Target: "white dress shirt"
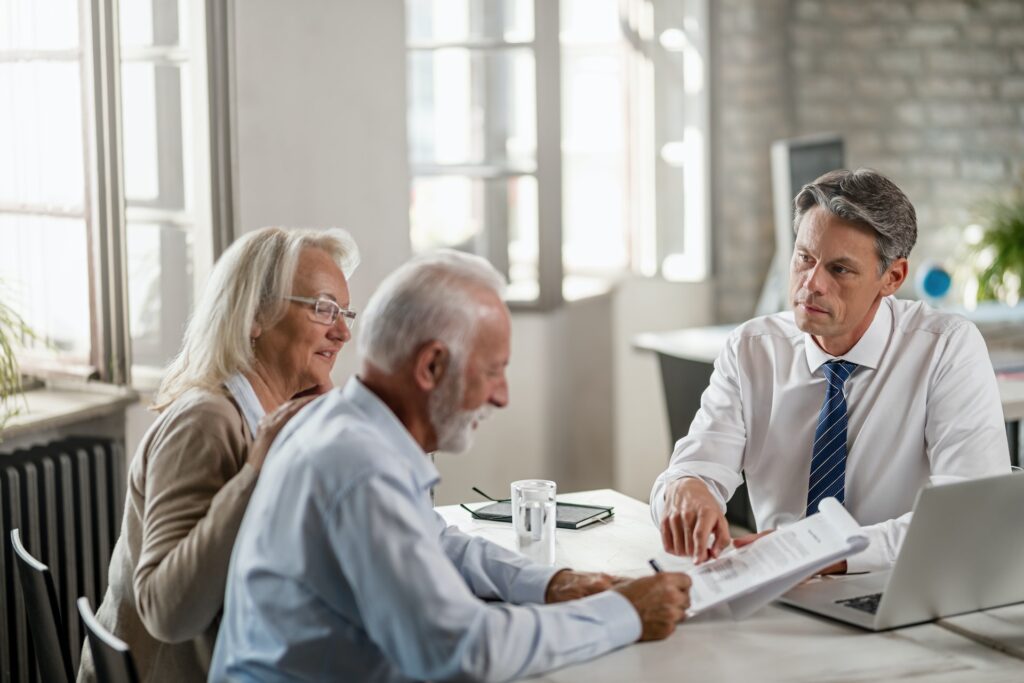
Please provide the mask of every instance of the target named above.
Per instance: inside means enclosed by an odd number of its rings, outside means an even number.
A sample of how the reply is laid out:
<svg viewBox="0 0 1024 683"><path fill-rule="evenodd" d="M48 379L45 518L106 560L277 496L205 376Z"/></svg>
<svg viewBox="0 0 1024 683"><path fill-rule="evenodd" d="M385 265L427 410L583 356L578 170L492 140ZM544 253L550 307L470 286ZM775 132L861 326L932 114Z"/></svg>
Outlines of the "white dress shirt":
<svg viewBox="0 0 1024 683"><path fill-rule="evenodd" d="M356 378L342 390L334 390L310 404L284 428L271 449L239 531L230 564L223 616L209 676L209 681L341 681L388 682L449 679L491 681L524 677L586 659L635 641L642 633L639 617L627 599L615 590L556 605L542 605L547 585L557 569L536 564L483 538L471 537L446 524L431 506L429 491L439 480L437 470L391 410Z"/></svg>
<svg viewBox="0 0 1024 683"><path fill-rule="evenodd" d="M845 484L845 506L871 539L867 550L848 559L849 572L882 569L894 564L919 489L927 483L940 484L1010 472L1009 453L996 380L984 341L974 325L962 317L936 311L924 304L887 297L882 301L867 332L842 359L860 366L844 384L848 405L848 449ZM660 524L666 484L683 476L703 479L723 508L745 475L758 530L774 528L805 516L813 438L826 387L821 365L834 359L797 327L791 311L753 319L734 330L718 360L688 434L677 442L669 467L656 481L651 494L652 517Z"/></svg>

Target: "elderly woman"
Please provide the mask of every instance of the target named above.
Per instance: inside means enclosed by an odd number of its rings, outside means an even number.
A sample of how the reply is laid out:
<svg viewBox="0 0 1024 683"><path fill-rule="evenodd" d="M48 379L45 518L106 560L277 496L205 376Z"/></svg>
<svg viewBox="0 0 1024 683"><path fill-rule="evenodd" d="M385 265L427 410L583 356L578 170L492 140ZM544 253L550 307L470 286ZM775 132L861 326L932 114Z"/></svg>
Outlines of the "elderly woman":
<svg viewBox="0 0 1024 683"><path fill-rule="evenodd" d="M293 397L324 392L331 387L330 374L338 353L351 337L349 327L356 315L349 309L347 278L359 260L356 246L347 232L265 228L238 239L218 261L186 332L182 349L170 366L154 403L159 416L145 435L131 464L122 530L111 559L108 590L97 615L102 624L128 643L143 681L205 681L218 627L232 545L267 451L278 430L301 405ZM93 661L85 649L78 680L95 680Z"/></svg>

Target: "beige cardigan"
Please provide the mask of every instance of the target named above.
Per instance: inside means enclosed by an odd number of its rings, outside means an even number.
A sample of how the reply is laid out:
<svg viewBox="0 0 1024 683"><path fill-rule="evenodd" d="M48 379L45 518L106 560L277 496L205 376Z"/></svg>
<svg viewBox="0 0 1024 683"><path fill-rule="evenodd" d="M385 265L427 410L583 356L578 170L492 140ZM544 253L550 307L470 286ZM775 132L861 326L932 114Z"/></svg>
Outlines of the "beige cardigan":
<svg viewBox="0 0 1024 683"><path fill-rule="evenodd" d="M108 591L96 615L101 623L128 644L143 682L170 682L205 681L217 634L231 549L258 475L254 468L245 464L253 439L236 404L225 391L215 393L194 389L185 393L165 409L145 435L130 466L122 530L111 557ZM88 647L84 648L78 681L97 680Z"/></svg>

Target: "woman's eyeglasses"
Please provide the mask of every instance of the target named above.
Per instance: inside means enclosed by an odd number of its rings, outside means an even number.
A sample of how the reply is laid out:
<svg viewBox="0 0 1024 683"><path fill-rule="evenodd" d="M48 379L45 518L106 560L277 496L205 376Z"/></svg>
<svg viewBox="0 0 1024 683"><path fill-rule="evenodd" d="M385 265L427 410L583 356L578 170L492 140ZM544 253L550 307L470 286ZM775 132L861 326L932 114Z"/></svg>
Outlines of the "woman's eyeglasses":
<svg viewBox="0 0 1024 683"><path fill-rule="evenodd" d="M347 328L353 330L357 313L349 309L342 307L333 300L323 297L318 298L291 296L285 296L286 300L304 304L311 310L310 320L326 325L334 325L340 317L344 317Z"/></svg>

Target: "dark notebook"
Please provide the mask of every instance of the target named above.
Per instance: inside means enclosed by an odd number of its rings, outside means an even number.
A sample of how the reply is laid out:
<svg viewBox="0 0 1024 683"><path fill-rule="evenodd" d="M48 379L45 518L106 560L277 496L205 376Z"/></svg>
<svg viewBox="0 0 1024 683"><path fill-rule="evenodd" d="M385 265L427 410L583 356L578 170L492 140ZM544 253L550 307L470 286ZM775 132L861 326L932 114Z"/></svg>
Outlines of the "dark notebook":
<svg viewBox="0 0 1024 683"><path fill-rule="evenodd" d="M614 516L614 511L612 507L607 507L558 502L556 502L556 526L560 528L573 529L578 529L603 520L608 520ZM511 502L506 500L492 502L477 509L472 509L464 504L462 505L474 518L495 521L511 523Z"/></svg>

